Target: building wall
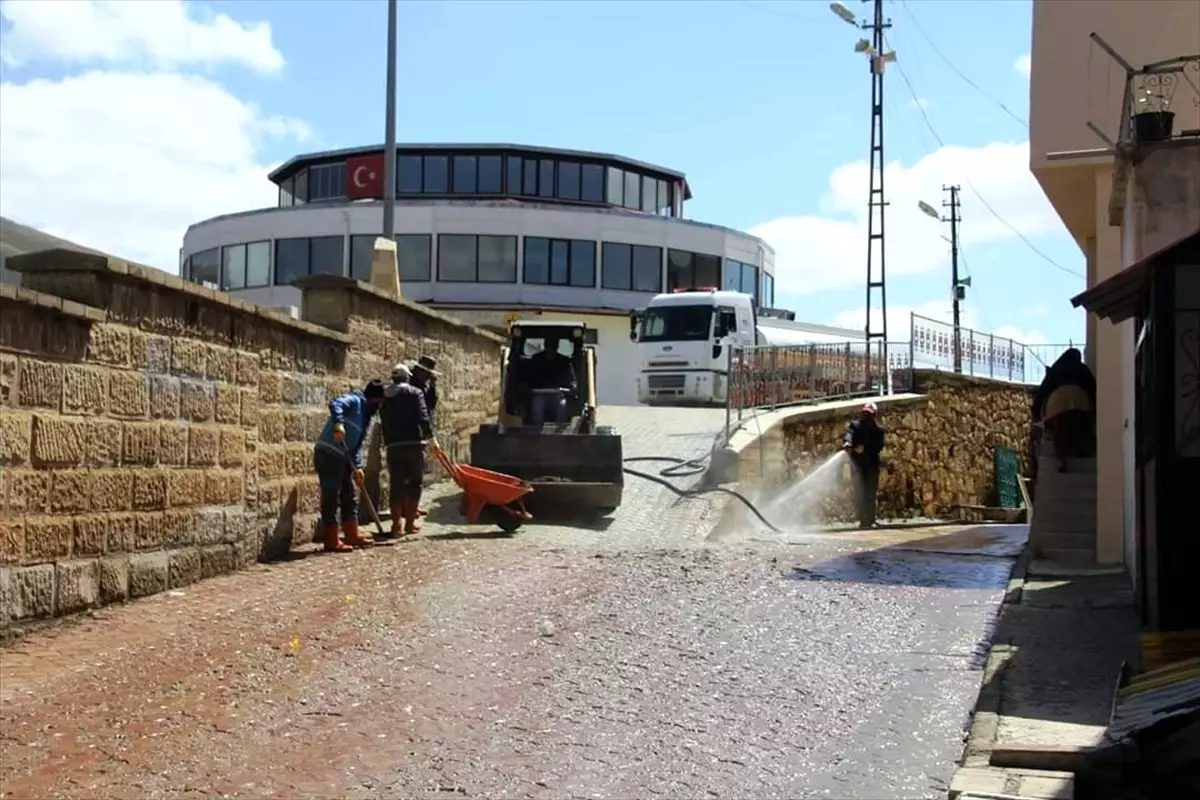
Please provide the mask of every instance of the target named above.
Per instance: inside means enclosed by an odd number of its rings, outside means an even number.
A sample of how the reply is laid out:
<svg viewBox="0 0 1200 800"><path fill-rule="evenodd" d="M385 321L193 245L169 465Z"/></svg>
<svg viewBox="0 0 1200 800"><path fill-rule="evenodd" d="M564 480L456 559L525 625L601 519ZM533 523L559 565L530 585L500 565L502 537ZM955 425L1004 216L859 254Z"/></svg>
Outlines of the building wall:
<svg viewBox="0 0 1200 800"><path fill-rule="evenodd" d="M1110 140L1117 140L1126 79L1123 69L1089 39L1094 31L1135 67L1161 60L1193 54L1200 50L1195 32L1200 29L1200 0L1034 0L1030 92L1030 165L1057 212L1081 246L1096 231L1095 184L1089 173L1093 166L1111 164L1111 156L1050 160L1049 154L1106 149L1106 143L1088 128L1089 121L1101 129ZM1175 131L1200 127L1200 107L1195 89L1180 80L1171 109L1176 113Z"/></svg>
<svg viewBox="0 0 1200 800"><path fill-rule="evenodd" d="M1030 161L1032 171L1087 258L1088 288L1122 270L1145 253L1129 246L1122 226L1110 226L1109 198L1113 190L1113 155L1103 153L1108 144L1087 127L1090 122L1112 140L1119 140L1122 103L1126 89L1124 70L1089 38L1094 31L1134 67L1200 51L1200 0L1034 0L1030 92ZM1097 416L1098 451L1097 456L1097 559L1103 563L1130 562L1136 513L1132 479L1134 418L1132 389L1134 341L1133 322L1115 326L1089 315L1087 323L1087 361L1096 374L1098 389ZM1200 127L1200 105L1194 88L1180 80L1171 109L1176 112L1175 130ZM1068 158L1051 158L1051 154L1070 154Z"/></svg>
<svg viewBox="0 0 1200 800"><path fill-rule="evenodd" d="M640 244L663 248L664 263L661 279L666 286L666 250L673 248L757 265L761 287L763 268L773 277L775 256L767 245L755 237L715 225L628 212L561 208L510 203L445 202L399 204L396 216L397 233L430 234L446 234L518 235L517 283L449 283L437 281L436 252L431 282L404 283L404 296L419 302L452 303L494 303L500 306L546 306L630 309L642 306L653 293L603 289L599 280L601 269L599 247L597 258L597 287L591 288L524 284L520 279L525 236ZM186 257L211 248L267 239L337 235L346 237L344 263L349 264L349 236L377 234L382 230L382 203L313 204L302 208L268 209L220 217L194 225L185 233L183 249ZM233 294L250 302L274 307L297 305L299 292L292 286L275 286L241 290Z"/></svg>
<svg viewBox="0 0 1200 800"><path fill-rule="evenodd" d="M9 259L38 271L22 275L31 293L0 285L0 639L15 625L162 591L245 566L314 537L319 496L311 464L313 442L327 419L329 398L385 374L393 362L428 352L444 363L437 423L438 440L461 459L468 452L470 432L495 417L499 400L499 338L414 304L401 303L356 285L312 288L305 304L318 323L293 321L146 268L98 256L52 251ZM367 470L368 490L386 505L386 481L373 435Z"/></svg>
<svg viewBox="0 0 1200 800"><path fill-rule="evenodd" d="M1089 39L1094 31L1135 68L1161 60L1195 54L1199 49L1197 33L1200 28L1200 0L1034 0L1031 59L1030 110L1031 161L1034 170L1049 164L1046 154L1105 147L1104 143L1086 126L1090 121L1116 141L1124 89L1124 70ZM1200 110L1193 103L1195 95L1187 86L1178 87L1172 109L1177 113L1176 130L1200 127Z"/></svg>

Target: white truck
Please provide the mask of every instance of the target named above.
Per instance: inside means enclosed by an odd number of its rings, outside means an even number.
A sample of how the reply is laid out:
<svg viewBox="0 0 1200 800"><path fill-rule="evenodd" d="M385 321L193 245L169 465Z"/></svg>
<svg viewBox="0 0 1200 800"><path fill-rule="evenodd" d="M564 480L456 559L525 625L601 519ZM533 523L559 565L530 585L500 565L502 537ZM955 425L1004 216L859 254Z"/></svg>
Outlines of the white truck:
<svg viewBox="0 0 1200 800"><path fill-rule="evenodd" d="M646 307L630 314L630 338L637 343L638 362L637 395L642 404L674 406L722 406L727 403L731 360L735 369L754 370L753 349L748 354L741 349L762 346L788 347L813 344L848 345L856 343L861 358L863 332L820 325L801 323L778 317L759 314L750 295L702 287L656 295ZM772 368L785 367L790 354L806 362L802 366L809 367L815 355L810 348L798 348L794 351L780 350L771 352ZM846 373L845 358L838 357L838 367ZM845 353L850 357L852 347L846 346ZM829 351L842 353L840 346Z"/></svg>

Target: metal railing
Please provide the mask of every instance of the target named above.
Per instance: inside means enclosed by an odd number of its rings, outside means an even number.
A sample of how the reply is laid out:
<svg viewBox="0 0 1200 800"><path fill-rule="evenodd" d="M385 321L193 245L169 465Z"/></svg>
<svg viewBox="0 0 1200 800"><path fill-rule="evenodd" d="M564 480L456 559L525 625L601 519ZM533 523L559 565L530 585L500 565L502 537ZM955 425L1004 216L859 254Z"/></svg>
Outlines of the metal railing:
<svg viewBox="0 0 1200 800"><path fill-rule="evenodd" d="M912 390L914 369L934 369L1025 384L1041 383L1046 370L1071 344L1027 345L1009 338L960 327L956 338L953 325L911 313L909 341L872 345L868 375L867 345L864 341L783 346L755 346L730 349L727 358L729 383L726 406L726 437L732 435L735 420L742 421L747 412L865 396L874 396Z"/></svg>
<svg viewBox="0 0 1200 800"><path fill-rule="evenodd" d="M959 326L957 340L952 324L911 313L908 363L915 369L926 368L953 371L968 375L1029 384L1040 383L1047 369L1071 344L1055 344L1027 345L1012 339Z"/></svg>
<svg viewBox="0 0 1200 800"><path fill-rule="evenodd" d="M871 346L868 375L868 346L864 341L790 346L751 346L731 350L729 358L729 381L728 404L740 419L744 410L752 408L770 408L847 397L881 394L908 380L910 372L906 359L906 346L876 344Z"/></svg>
<svg viewBox="0 0 1200 800"><path fill-rule="evenodd" d="M1200 54L1183 55L1146 64L1139 68L1135 67L1101 37L1093 33L1091 40L1107 53L1124 73L1124 87L1115 142L1093 123L1088 126L1111 147L1119 151L1126 150L1145 144L1183 138L1200 139Z"/></svg>

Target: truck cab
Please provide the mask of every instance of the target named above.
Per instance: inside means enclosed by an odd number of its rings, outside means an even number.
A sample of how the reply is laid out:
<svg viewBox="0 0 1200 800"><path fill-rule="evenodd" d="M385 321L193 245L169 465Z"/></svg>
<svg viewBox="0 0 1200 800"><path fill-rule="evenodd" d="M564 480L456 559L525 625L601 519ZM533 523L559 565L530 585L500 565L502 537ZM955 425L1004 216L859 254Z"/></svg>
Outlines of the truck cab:
<svg viewBox="0 0 1200 800"><path fill-rule="evenodd" d="M639 402L649 405L687 406L725 405L729 389L729 370L733 350L754 345L757 337L756 309L750 295L707 287L698 287L656 295L645 308L634 311L630 318L630 338L636 342L639 364L637 383Z"/></svg>

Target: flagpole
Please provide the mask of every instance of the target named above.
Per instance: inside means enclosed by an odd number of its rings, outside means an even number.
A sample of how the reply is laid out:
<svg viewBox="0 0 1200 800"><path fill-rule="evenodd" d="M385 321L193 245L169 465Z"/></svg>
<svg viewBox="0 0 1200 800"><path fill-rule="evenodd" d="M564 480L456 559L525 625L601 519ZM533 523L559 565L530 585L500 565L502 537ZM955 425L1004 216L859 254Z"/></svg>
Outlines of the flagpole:
<svg viewBox="0 0 1200 800"><path fill-rule="evenodd" d="M386 111L384 184L383 236L394 241L395 235L396 174L396 89L397 31L397 0L388 0L388 23L386 89L387 93L385 107Z"/></svg>

